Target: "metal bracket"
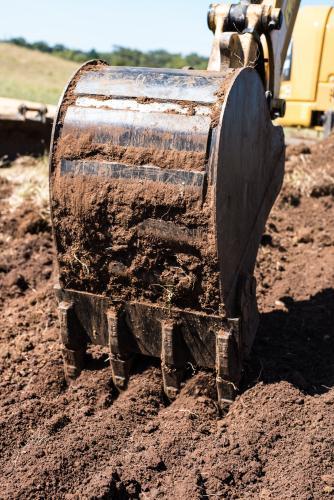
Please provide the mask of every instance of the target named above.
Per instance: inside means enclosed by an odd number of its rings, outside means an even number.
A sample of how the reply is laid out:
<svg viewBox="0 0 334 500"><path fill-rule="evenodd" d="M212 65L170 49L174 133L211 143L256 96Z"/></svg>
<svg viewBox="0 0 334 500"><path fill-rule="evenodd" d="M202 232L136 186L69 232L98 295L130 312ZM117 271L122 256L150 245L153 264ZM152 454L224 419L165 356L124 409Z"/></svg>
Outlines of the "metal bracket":
<svg viewBox="0 0 334 500"><path fill-rule="evenodd" d="M125 355L122 351L120 346L119 315L118 311L115 309L109 309L106 314L108 326L109 340L110 361L113 381L117 389L121 391L126 389L128 383L130 366L131 362L130 356Z"/></svg>
<svg viewBox="0 0 334 500"><path fill-rule="evenodd" d="M271 91L266 91L265 94L268 106L272 120L273 120L280 117L284 117L286 112L286 101L283 99L278 98L274 98Z"/></svg>
<svg viewBox="0 0 334 500"><path fill-rule="evenodd" d="M43 123L47 122L46 121L46 116L48 112L48 108L44 105L36 106L29 106L23 103L24 104L19 105L18 110L19 115L23 117L24 120L28 119L27 118L27 113L30 112L36 112L36 116L32 119L34 119Z"/></svg>

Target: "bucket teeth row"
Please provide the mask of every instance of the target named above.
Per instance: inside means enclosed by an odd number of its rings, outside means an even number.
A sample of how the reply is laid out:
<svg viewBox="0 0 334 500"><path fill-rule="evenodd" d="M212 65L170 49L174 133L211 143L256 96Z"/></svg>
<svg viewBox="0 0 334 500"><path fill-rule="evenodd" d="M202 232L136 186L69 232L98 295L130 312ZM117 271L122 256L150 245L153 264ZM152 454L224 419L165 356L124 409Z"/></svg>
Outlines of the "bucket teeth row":
<svg viewBox="0 0 334 500"><path fill-rule="evenodd" d="M218 399L221 407L234 400L240 375L238 352L237 346L240 334L239 327L239 319L228 321L228 328L217 330L216 337L216 379ZM169 318L160 320L161 346L161 366L164 392L169 399L173 400L177 397L184 377L187 361L185 355L180 353L180 330L182 326L182 321ZM77 378L84 367L87 340L77 318L75 305L73 302L61 301L58 307L63 358L65 367L66 378L69 382ZM125 324L121 319L121 309L109 308L106 312L109 357L113 382L118 391L124 391L127 387L134 354L125 348L127 335Z"/></svg>

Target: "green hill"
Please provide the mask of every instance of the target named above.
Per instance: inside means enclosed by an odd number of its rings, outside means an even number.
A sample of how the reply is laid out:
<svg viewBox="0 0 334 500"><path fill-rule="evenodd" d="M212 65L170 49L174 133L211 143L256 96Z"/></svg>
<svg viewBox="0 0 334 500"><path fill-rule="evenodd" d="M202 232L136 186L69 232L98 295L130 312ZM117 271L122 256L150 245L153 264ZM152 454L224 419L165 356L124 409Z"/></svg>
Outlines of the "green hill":
<svg viewBox="0 0 334 500"><path fill-rule="evenodd" d="M50 104L56 104L63 89L67 81L78 66L78 64L70 61L63 60L58 57L6 43L0 43L0 96L3 97L22 99Z"/></svg>

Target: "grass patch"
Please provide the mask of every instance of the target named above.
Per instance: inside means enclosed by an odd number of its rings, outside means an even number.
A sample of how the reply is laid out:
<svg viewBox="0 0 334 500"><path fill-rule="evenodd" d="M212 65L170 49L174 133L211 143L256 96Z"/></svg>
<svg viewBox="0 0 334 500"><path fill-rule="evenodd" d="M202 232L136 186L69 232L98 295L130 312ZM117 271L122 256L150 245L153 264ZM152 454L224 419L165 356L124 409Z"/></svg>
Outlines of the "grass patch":
<svg viewBox="0 0 334 500"><path fill-rule="evenodd" d="M65 85L68 80L78 66L78 64L55 57L51 55L5 43L0 43L0 96L3 97L34 101L49 104L57 104L57 103Z"/></svg>

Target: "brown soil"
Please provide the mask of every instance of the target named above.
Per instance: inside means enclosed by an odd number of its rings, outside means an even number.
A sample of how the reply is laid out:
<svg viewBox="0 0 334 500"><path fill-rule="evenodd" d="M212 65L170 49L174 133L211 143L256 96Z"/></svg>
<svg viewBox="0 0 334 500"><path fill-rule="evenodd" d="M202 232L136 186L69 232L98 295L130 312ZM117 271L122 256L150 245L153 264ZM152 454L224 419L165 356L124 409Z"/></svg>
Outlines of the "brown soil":
<svg viewBox="0 0 334 500"><path fill-rule="evenodd" d="M169 405L162 393L160 368L139 360L127 391L119 396L112 385L107 353L95 349L90 352L87 367L75 384L66 388L63 374L52 286L52 245L49 226L29 201L12 213L4 197L9 196L11 187L7 181L0 181L0 288L1 333L0 340L1 405L0 410L0 498L7 499L155 499L159 498L178 499L327 499L334 495L334 366L333 362L334 342L334 206L333 189L334 167L334 137L310 149L311 153L288 150L287 174L282 193L273 211L262 240L257 268L261 323L252 354L245 368L243 391L226 415L220 415L216 404L213 375L206 373L194 373L175 402Z"/></svg>

